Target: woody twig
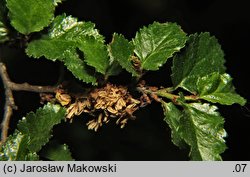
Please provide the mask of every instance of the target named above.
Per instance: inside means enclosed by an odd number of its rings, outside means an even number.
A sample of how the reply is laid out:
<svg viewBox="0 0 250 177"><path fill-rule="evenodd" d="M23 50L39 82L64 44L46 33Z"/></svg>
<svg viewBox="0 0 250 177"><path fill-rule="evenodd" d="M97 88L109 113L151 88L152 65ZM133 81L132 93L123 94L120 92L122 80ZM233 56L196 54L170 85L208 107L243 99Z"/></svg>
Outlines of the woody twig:
<svg viewBox="0 0 250 177"><path fill-rule="evenodd" d="M12 82L9 77L6 67L4 63L0 63L0 77L2 78L2 82L5 90L5 99L4 112L2 121L1 126L1 139L0 144L4 143L6 140L8 136L8 132L10 120L13 112L13 110L17 110L17 105L16 107L13 95L13 91L25 91L41 93L44 92L55 92L57 88L56 86L41 86L31 85L27 83L23 83L21 84Z"/></svg>

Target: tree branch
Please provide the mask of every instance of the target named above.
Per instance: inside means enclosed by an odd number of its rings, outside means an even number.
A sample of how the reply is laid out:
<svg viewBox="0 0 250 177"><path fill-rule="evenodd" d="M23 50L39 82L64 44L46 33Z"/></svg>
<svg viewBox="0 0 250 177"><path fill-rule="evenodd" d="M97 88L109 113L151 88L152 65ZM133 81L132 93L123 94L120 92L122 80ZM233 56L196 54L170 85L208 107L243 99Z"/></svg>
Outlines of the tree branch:
<svg viewBox="0 0 250 177"><path fill-rule="evenodd" d="M169 87L171 88L165 88L157 90L151 90L150 87L147 88L143 86L139 86L138 88L137 86L137 90L142 93L146 94L150 94L151 96L155 95L161 97L163 97L169 99L175 103L177 104L177 102L176 102L179 97L180 99L180 96L178 95L173 94L172 91L173 93L173 88ZM186 95L188 96L184 96L184 99L188 101L195 101L200 99L199 96L195 95Z"/></svg>
<svg viewBox="0 0 250 177"><path fill-rule="evenodd" d="M57 87L53 86L41 86L31 85L27 83L19 84L11 82L8 83L9 88L13 91L24 91L35 92L39 93L50 92L55 92L57 89Z"/></svg>
<svg viewBox="0 0 250 177"><path fill-rule="evenodd" d="M0 145L5 142L8 136L8 132L10 120L11 116L12 116L13 110L17 110L17 106L15 104L13 95L13 91L22 91L39 92L37 93L46 92L55 92L57 88L56 86L39 86L31 85L27 83L19 84L12 82L9 77L7 71L5 64L1 63L0 64L0 75L2 79L3 84L5 91L5 100L4 113L1 125L1 130L2 128L1 134L1 138Z"/></svg>

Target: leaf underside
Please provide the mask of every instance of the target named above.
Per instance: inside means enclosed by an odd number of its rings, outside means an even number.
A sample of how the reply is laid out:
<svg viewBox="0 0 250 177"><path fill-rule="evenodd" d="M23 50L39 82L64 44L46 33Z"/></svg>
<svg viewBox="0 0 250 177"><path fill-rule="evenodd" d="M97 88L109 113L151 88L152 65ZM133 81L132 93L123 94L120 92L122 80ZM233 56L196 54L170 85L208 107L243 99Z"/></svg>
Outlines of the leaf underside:
<svg viewBox="0 0 250 177"><path fill-rule="evenodd" d="M170 103L162 102L162 106L164 111L164 116L165 114L164 120L169 126L171 129L171 135L172 141L176 146L181 147L179 148L185 147L185 143L182 138L179 132L180 124L180 120L182 116L183 116L181 111L171 102Z"/></svg>

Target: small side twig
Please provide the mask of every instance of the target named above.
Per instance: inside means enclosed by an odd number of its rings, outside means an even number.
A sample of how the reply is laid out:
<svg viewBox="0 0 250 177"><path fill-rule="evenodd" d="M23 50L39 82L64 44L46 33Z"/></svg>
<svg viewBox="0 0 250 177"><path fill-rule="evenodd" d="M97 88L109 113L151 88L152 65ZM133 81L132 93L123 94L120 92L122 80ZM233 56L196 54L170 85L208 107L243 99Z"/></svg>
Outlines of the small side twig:
<svg viewBox="0 0 250 177"><path fill-rule="evenodd" d="M53 86L41 86L31 85L27 83L17 84L18 83L8 82L8 87L13 91L24 91L35 92L39 93L48 92L55 92L57 89L57 87Z"/></svg>
<svg viewBox="0 0 250 177"><path fill-rule="evenodd" d="M5 64L1 63L0 64L0 76L2 79L3 84L5 91L5 99L4 112L3 119L1 125L1 130L2 128L1 134L1 138L0 145L6 141L8 134L9 125L13 110L17 110L17 105L16 107L14 99L13 95L13 91L22 91L39 92L37 93L46 92L54 92L58 89L57 88L56 86L39 86L31 85L27 83L20 84L12 82L9 77L7 71Z"/></svg>
<svg viewBox="0 0 250 177"><path fill-rule="evenodd" d="M159 97L163 97L169 99L176 104L178 104L177 99L181 97L178 95L173 94L173 89L171 87L169 88L158 89L153 87L152 88L148 87L146 87L143 85L139 85L139 87L137 87L137 91L138 91L146 95L149 94L154 100L159 101L161 100L157 98ZM188 96L184 96L184 99L188 101L195 101L200 99L200 97L196 95L186 95Z"/></svg>

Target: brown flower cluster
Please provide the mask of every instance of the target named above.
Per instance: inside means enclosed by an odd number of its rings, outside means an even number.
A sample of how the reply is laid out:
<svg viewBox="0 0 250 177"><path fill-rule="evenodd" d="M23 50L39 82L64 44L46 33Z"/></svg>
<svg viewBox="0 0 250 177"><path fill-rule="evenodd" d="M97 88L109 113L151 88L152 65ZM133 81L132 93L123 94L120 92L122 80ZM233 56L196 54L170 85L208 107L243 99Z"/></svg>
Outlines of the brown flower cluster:
<svg viewBox="0 0 250 177"><path fill-rule="evenodd" d="M72 104L72 99L70 95L59 90L56 94L56 98L59 103L67 108L67 118L70 119L75 115L79 115L84 112L89 114L95 117L95 118L91 120L87 123L88 129L91 129L97 131L99 127L101 127L104 123L108 123L112 118L116 118L116 124L123 128L126 124L129 119L134 119L133 113L138 109L140 105L140 101L133 98L129 93L125 87L121 86L116 86L111 84L107 84L104 88L97 88L90 92L88 96L84 98L80 96L76 97L74 102Z"/></svg>

